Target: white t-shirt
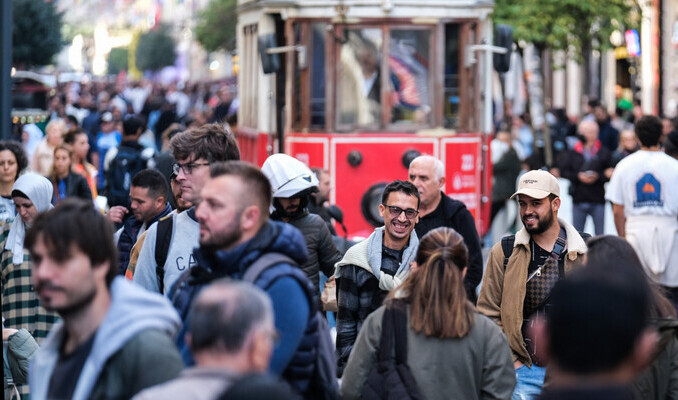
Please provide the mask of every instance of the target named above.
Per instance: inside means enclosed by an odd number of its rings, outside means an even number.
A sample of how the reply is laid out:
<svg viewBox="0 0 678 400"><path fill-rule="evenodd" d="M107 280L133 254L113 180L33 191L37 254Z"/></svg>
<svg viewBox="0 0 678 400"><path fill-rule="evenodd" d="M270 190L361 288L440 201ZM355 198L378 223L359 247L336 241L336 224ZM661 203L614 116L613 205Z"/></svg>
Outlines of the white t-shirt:
<svg viewBox="0 0 678 400"><path fill-rule="evenodd" d="M625 217L643 215L666 216L678 216L678 161L662 152L656 151L644 151L640 150L623 159L617 164L608 186L605 198L615 204L624 205Z"/></svg>

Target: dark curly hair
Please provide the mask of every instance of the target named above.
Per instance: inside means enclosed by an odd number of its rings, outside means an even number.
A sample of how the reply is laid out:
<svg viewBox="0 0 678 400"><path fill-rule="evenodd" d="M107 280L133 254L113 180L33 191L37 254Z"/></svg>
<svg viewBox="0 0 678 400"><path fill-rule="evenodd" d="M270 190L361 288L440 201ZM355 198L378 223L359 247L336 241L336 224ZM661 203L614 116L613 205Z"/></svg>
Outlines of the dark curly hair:
<svg viewBox="0 0 678 400"><path fill-rule="evenodd" d="M17 164L17 173L14 179L16 180L23 172L27 168L28 164L28 159L26 154L22 146L19 142L11 140L6 141L2 140L0 143L0 151L8 150L14 154Z"/></svg>

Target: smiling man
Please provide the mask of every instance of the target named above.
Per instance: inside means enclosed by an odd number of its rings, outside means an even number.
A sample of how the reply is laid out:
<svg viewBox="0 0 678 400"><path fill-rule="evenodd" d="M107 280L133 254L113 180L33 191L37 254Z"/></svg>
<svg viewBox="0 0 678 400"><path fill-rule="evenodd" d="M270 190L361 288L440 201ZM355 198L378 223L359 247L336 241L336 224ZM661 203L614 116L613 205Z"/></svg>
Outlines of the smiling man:
<svg viewBox="0 0 678 400"><path fill-rule="evenodd" d="M336 341L339 371L343 370L361 327L368 315L382 305L384 299L388 292L399 286L408 277L410 263L415 257L419 242L414 228L418 220L420 202L419 191L411 182L396 180L385 187L382 197L382 202L379 206L379 213L384 219L384 226L376 229L367 239L350 248L338 264L336 273L338 294L337 339Z"/></svg>
<svg viewBox="0 0 678 400"><path fill-rule="evenodd" d="M550 291L558 280L575 267L580 265L587 248L585 242L588 235L578 233L573 226L556 217L561 204L558 180L547 171L533 170L523 175L520 179L517 192L510 198L517 198L524 227L513 236L504 237L501 242L494 245L489 256L478 302L478 311L494 320L504 331L512 351L516 370L517 382L512 399L532 398L541 392L546 368L525 334L532 318L543 312L548 305Z"/></svg>

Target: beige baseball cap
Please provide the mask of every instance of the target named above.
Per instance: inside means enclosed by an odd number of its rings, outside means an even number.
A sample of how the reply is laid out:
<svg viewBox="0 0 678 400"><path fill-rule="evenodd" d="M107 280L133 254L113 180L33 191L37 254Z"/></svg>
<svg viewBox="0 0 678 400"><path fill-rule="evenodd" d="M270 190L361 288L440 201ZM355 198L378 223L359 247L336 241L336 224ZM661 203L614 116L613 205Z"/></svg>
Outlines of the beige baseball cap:
<svg viewBox="0 0 678 400"><path fill-rule="evenodd" d="M511 197L513 200L518 194L523 194L536 199L542 199L552 194L556 196L560 196L560 188L557 180L553 175L546 171L542 170L533 170L526 173L519 178L518 189Z"/></svg>

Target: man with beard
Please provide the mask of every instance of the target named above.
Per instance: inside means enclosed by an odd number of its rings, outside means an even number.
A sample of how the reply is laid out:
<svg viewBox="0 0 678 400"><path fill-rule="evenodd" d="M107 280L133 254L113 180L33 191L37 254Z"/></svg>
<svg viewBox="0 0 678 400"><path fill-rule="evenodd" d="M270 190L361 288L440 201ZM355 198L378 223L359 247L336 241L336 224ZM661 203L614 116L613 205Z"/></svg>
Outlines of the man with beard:
<svg viewBox="0 0 678 400"><path fill-rule="evenodd" d="M418 221L420 199L418 190L411 182L396 180L385 187L378 213L384 218L384 226L378 228L365 240L350 248L336 267L338 312L337 321L337 337L336 344L338 360L338 367L341 372L345 366L362 325L368 315L381 306L384 299L389 292L399 286L408 277L410 264L415 258L419 241L413 228Z"/></svg>
<svg viewBox="0 0 678 400"><path fill-rule="evenodd" d="M68 198L54 209L38 216L26 236L26 244L33 260L31 271L36 292L45 308L57 312L62 319L43 342L30 367L29 380L32 399L128 399L141 390L176 377L184 366L171 341L181 322L167 299L133 285L118 275L117 250L113 242L113 227L89 202Z"/></svg>
<svg viewBox="0 0 678 400"><path fill-rule="evenodd" d="M502 329L506 335L513 354L517 383L512 399L529 398L540 393L543 385L546 367L525 334L533 318L544 311L548 304L550 291L558 280L574 268L581 265L583 256L587 249L585 241L588 235L578 233L573 226L557 217L561 202L559 195L560 191L557 179L546 171L534 170L523 175L520 179L517 192L510 198L518 198L520 214L524 227L513 236L507 236L493 246L488 259L478 302L478 311L493 319Z"/></svg>
<svg viewBox="0 0 678 400"><path fill-rule="evenodd" d="M313 288L307 277L298 267L306 261L307 253L302 234L291 225L269 219L272 189L268 179L259 169L245 162L231 161L211 165L209 178L201 192L202 200L196 209L196 216L200 225L200 247L193 252L198 265L183 274L168 295L184 320L183 330L177 337L179 348L186 364L193 364L192 356L183 335L190 323L191 318L190 309L195 298L205 286L217 279L227 277L232 279L249 281L267 293L272 302L276 330L281 337L274 349L269 370L275 375L282 376L298 393L308 394L317 387L315 356L318 350L322 316L314 310L313 297ZM311 394L308 398L320 398Z"/></svg>

